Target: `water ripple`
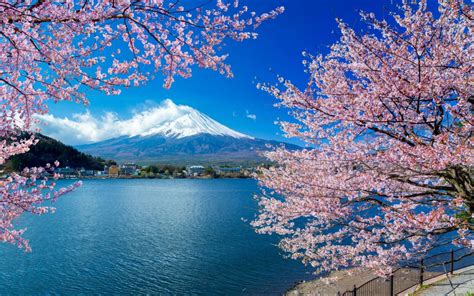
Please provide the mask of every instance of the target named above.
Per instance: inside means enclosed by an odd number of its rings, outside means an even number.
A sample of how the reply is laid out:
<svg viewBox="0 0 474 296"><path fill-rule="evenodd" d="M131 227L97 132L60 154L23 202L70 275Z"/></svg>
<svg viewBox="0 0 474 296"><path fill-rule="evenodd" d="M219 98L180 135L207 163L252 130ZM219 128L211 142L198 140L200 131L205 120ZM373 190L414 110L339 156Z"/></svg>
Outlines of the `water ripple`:
<svg viewBox="0 0 474 296"><path fill-rule="evenodd" d="M18 226L29 227L26 235L31 241L33 253L25 254L10 245L0 244L0 294L29 294L155 294L159 293L188 294L280 294L297 281L308 277L307 270L297 262L284 259L274 245L276 238L258 235L241 218L251 219L255 214L256 205L252 197L258 190L254 181L250 180L90 180L81 189L57 201L57 214L38 217L23 217Z"/></svg>

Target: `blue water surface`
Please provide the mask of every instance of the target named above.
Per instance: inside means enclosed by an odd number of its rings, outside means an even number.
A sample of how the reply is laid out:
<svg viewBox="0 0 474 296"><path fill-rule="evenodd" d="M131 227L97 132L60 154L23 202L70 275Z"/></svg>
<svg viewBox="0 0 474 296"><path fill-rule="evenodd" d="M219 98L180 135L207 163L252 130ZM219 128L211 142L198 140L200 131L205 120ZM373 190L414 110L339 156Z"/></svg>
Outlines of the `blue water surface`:
<svg viewBox="0 0 474 296"><path fill-rule="evenodd" d="M58 200L56 214L40 216L26 215L18 221L19 227L27 227L25 237L29 239L33 252L25 253L14 246L0 243L0 294L135 294L139 293L222 294L238 295L243 294L281 294L297 281L311 278L310 270L298 262L284 258L276 246L279 237L259 235L242 218L251 220L258 209L252 195L259 191L254 180L230 179L198 180L156 180L140 179L136 180L86 180L82 187ZM65 185L70 181L61 181L58 185Z"/></svg>

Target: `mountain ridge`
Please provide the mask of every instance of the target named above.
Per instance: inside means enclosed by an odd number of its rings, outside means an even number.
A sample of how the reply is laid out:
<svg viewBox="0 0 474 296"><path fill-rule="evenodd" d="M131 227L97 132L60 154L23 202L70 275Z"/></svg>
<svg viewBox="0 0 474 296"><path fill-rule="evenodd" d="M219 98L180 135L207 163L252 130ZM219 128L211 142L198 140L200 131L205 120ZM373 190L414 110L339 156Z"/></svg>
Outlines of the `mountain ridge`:
<svg viewBox="0 0 474 296"><path fill-rule="evenodd" d="M152 111L141 112L134 120L120 121L121 127L130 129L120 136L89 144L78 145L74 146L82 152L121 162L135 162L139 164L209 164L255 164L269 161L261 154L283 144L287 149L302 149L295 145L276 141L259 139L236 131L218 122L210 117L191 107L183 105L177 105L170 100L166 100L159 106L161 118ZM133 124L132 128L126 124Z"/></svg>
<svg viewBox="0 0 474 296"><path fill-rule="evenodd" d="M289 149L295 150L301 148L295 145L276 141L271 141L254 138L235 138L228 136L218 136L207 134L200 134L181 138L174 138L158 136L148 136L122 137L111 139L96 143L77 146L75 147L80 151L105 158L113 159L119 162L135 162L141 164L153 164L157 163L166 164L172 163L181 165L200 164L253 164L269 162L261 153L268 151L278 146L282 145Z"/></svg>

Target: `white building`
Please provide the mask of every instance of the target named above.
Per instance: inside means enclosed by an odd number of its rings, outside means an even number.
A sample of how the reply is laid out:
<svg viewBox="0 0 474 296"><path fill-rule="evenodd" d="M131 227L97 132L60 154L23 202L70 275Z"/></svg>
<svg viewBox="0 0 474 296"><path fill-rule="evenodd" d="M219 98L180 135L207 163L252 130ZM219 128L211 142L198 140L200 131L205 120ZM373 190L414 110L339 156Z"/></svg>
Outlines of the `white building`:
<svg viewBox="0 0 474 296"><path fill-rule="evenodd" d="M187 169L187 174L190 176L195 176L199 175L203 173L205 168L201 165L192 165L194 166L189 166Z"/></svg>

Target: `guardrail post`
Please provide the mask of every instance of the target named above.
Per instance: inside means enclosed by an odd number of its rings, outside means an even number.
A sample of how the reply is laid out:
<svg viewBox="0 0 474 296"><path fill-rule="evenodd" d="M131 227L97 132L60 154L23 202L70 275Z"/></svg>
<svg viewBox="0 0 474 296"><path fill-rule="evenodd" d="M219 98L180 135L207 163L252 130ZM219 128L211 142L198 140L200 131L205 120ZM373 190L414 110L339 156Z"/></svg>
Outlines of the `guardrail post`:
<svg viewBox="0 0 474 296"><path fill-rule="evenodd" d="M450 273L453 274L454 270L454 251L455 250L451 249L451 266Z"/></svg>
<svg viewBox="0 0 474 296"><path fill-rule="evenodd" d="M393 273L390 277L390 296L394 296L394 276Z"/></svg>
<svg viewBox="0 0 474 296"><path fill-rule="evenodd" d="M420 262L420 278L419 280L420 288L423 284L423 280L424 266L423 257Z"/></svg>
<svg viewBox="0 0 474 296"><path fill-rule="evenodd" d="M356 285L354 285L353 294L353 296L357 296L357 290Z"/></svg>

